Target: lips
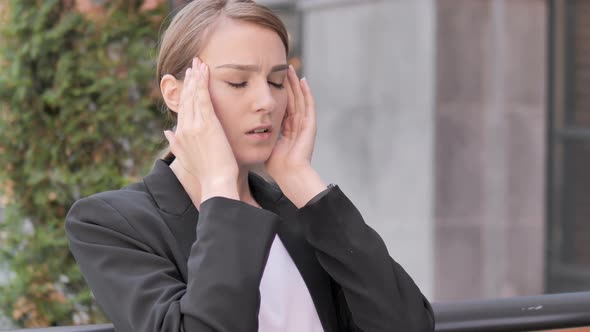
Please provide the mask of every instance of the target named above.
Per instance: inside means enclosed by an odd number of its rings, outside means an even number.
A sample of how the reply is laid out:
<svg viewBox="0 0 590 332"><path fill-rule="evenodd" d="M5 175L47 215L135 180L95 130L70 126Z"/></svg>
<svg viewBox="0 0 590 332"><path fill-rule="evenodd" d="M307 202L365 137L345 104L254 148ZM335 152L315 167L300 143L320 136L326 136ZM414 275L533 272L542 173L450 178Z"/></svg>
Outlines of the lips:
<svg viewBox="0 0 590 332"><path fill-rule="evenodd" d="M268 133L272 132L272 126L270 125L264 125L253 128L245 133L247 134L261 134Z"/></svg>

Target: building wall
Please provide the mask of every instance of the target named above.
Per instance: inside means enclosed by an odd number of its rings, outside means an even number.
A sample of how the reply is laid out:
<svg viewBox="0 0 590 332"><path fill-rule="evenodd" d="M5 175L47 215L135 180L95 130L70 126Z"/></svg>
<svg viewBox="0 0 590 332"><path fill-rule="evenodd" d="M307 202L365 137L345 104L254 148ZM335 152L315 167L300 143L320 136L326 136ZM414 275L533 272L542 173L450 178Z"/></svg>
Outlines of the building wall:
<svg viewBox="0 0 590 332"><path fill-rule="evenodd" d="M318 138L314 163L326 180L339 183L360 209L368 223L382 235L392 256L406 268L427 296L438 301L540 294L544 292L545 231L546 63L547 10L545 0L385 0L379 1L304 0L296 2L303 13L303 69L318 100Z"/></svg>
<svg viewBox="0 0 590 332"><path fill-rule="evenodd" d="M442 0L437 2L437 61L435 148L436 152L435 221L435 298L439 300L454 300L540 294L544 292L544 225L546 122L546 67L547 9L545 0Z"/></svg>
<svg viewBox="0 0 590 332"><path fill-rule="evenodd" d="M371 1L310 1L298 1L299 8L303 11L303 72L308 79L317 100L318 134L313 162L325 180L339 184L360 210L368 224L377 230L386 242L391 256L404 266L427 296L433 295L434 260L433 255L433 196L434 72L434 2L429 0Z"/></svg>

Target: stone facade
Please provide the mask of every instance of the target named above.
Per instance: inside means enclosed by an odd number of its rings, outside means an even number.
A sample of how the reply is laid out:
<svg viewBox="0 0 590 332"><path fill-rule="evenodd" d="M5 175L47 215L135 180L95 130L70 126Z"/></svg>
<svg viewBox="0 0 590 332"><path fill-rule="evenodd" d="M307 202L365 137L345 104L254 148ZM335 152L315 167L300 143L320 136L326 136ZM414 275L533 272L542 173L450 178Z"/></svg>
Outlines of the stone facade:
<svg viewBox="0 0 590 332"><path fill-rule="evenodd" d="M372 1L304 0L296 2L302 11L303 69L317 97L318 111L318 139L314 163L326 180L339 183L361 210L367 222L383 236L393 257L405 267L425 293L433 300L455 300L539 294L544 291L544 205L546 109L546 6L544 0L394 0Z"/></svg>

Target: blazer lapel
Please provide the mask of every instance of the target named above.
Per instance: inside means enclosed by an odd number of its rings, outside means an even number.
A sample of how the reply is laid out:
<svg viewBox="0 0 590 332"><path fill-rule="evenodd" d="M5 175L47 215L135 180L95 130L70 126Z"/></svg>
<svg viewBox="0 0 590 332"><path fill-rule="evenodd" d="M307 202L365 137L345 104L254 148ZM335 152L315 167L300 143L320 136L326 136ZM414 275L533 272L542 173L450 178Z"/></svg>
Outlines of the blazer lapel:
<svg viewBox="0 0 590 332"><path fill-rule="evenodd" d="M171 161L157 160L152 169L143 179L148 191L152 196L162 216L176 240L184 256L185 263L188 259L192 245L196 239L196 226L198 217L198 213L190 198L175 175L169 167ZM186 264L178 264L184 277L187 276Z"/></svg>

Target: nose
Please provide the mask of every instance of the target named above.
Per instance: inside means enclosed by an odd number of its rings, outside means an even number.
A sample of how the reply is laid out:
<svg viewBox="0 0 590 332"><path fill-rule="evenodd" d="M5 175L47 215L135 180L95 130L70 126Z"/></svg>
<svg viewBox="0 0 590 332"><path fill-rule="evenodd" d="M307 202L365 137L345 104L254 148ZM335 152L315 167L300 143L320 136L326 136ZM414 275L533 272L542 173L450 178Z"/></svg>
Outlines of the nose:
<svg viewBox="0 0 590 332"><path fill-rule="evenodd" d="M276 100L272 92L270 84L265 81L265 82L260 83L256 91L254 110L257 112L269 112L273 111L276 107Z"/></svg>

